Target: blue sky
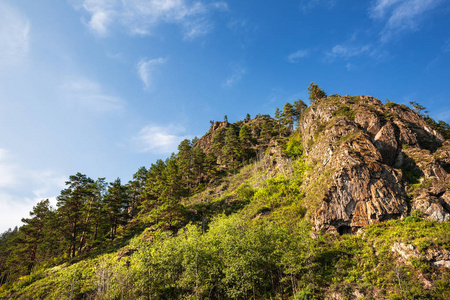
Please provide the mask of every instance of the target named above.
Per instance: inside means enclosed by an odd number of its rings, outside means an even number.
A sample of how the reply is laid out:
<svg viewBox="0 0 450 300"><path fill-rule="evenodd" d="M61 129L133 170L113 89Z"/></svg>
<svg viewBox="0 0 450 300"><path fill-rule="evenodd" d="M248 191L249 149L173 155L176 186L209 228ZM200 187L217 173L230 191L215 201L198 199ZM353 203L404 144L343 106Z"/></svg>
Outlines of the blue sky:
<svg viewBox="0 0 450 300"><path fill-rule="evenodd" d="M93 178L104 177L110 182L119 177L126 183L141 165L147 167L157 159L168 157L182 139L202 136L209 128L211 120L223 120L225 114L230 121L242 120L248 112L253 118L257 113L274 114L275 108L298 99L308 100L307 87L312 80L329 94L368 95L401 103L416 101L427 107L432 117L450 123L450 2L445 0L309 0L286 1L128 0L49 0L45 1L1 0L0 5L0 196L0 232L19 224L38 200L57 197L69 175L80 172Z"/></svg>

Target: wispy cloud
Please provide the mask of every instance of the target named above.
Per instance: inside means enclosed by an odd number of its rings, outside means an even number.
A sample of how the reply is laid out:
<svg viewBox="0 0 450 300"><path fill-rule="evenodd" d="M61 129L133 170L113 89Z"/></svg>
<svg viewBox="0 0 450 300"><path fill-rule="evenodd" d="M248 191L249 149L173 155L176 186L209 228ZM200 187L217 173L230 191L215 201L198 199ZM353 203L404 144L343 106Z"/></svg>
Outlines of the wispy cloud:
<svg viewBox="0 0 450 300"><path fill-rule="evenodd" d="M369 16L384 23L384 27L380 34L382 42L387 42L393 37L405 31L413 31L418 29L420 24L425 18L426 13L436 9L445 1L443 0L376 0L369 11Z"/></svg>
<svg viewBox="0 0 450 300"><path fill-rule="evenodd" d="M138 75L142 82L143 82L146 89L153 89L154 87L154 75L156 68L160 65L164 64L167 60L164 58L157 58L155 59L142 59L138 62L137 67L137 69Z"/></svg>
<svg viewBox="0 0 450 300"><path fill-rule="evenodd" d="M247 73L247 69L241 65L237 64L237 65L232 66L232 72L230 76L224 81L223 86L229 88L233 86L237 83L242 80L243 76Z"/></svg>
<svg viewBox="0 0 450 300"><path fill-rule="evenodd" d="M444 43L443 48L442 46L442 51L445 52L450 52L450 38L448 38Z"/></svg>
<svg viewBox="0 0 450 300"><path fill-rule="evenodd" d="M125 105L124 101L120 98L109 94L103 91L103 88L96 82L83 78L72 80L63 84L61 88L64 95L71 105L87 108L91 111L103 113L104 112L118 111L123 109Z"/></svg>
<svg viewBox="0 0 450 300"><path fill-rule="evenodd" d="M132 142L136 150L140 152L149 152L157 154L168 154L174 152L176 152L178 144L185 139L191 139L192 137L185 135L185 131L184 127L172 125L164 126L155 125L151 124L146 126L140 130L140 132L133 138Z"/></svg>
<svg viewBox="0 0 450 300"><path fill-rule="evenodd" d="M299 7L300 9L303 13L307 13L311 11L313 9L317 7L325 8L327 9L331 9L335 6L336 2L336 0L301 0Z"/></svg>
<svg viewBox="0 0 450 300"><path fill-rule="evenodd" d="M0 65L12 65L21 61L25 56L29 50L30 21L26 18L13 8L4 3L0 3Z"/></svg>
<svg viewBox="0 0 450 300"><path fill-rule="evenodd" d="M86 23L94 32L101 36L106 36L113 25L123 26L130 34L141 35L146 35L151 34L152 30L158 25L164 23L178 24L182 27L185 39L193 38L208 33L212 28L212 23L209 15L214 11L221 10L228 10L227 2L221 2L205 3L201 1L181 0L129 0L125 1L119 0L83 0L81 5L77 7L88 13L88 19Z"/></svg>
<svg viewBox="0 0 450 300"><path fill-rule="evenodd" d="M326 54L330 57L336 58L339 57L345 58L349 58L369 53L369 52L371 48L369 45L357 46L351 46L342 44L338 44L332 48L330 52Z"/></svg>
<svg viewBox="0 0 450 300"><path fill-rule="evenodd" d="M307 50L299 50L295 52L288 55L287 60L291 63L298 63L301 59L306 57L309 55L309 51Z"/></svg>
<svg viewBox="0 0 450 300"><path fill-rule="evenodd" d="M17 162L17 158L6 149L0 149L0 208L0 232L12 227L21 225L21 218L26 217L36 203L41 200L49 198L54 201L55 197L64 186L65 177L55 171L47 170L34 170ZM23 194L24 189L32 192L28 194Z"/></svg>
<svg viewBox="0 0 450 300"><path fill-rule="evenodd" d="M10 154L8 150L0 148L0 188L9 188L15 186L18 182L18 177L17 166L9 161L10 157Z"/></svg>

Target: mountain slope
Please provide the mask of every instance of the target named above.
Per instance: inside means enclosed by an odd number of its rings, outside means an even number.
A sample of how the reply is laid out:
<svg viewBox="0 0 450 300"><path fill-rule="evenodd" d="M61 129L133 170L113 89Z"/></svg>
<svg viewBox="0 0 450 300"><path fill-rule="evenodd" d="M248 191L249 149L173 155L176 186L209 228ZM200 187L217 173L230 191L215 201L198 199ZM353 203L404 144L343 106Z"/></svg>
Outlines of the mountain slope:
<svg viewBox="0 0 450 300"><path fill-rule="evenodd" d="M392 103L383 104L370 96L332 96L316 100L301 114L296 131L290 129L294 119L263 116L234 123L213 122L209 131L199 140L181 142L178 153L164 162L160 161L152 166L136 188L136 210L140 212L128 224L118 227L115 239L98 241L88 253L80 251L75 258L69 259L63 255L53 257L55 262L67 261L54 267L50 261L36 266L30 274L8 282L0 287L1 299L330 299L450 299L450 222L450 194L449 189L450 141L445 139L449 131L403 105Z"/></svg>
<svg viewBox="0 0 450 300"><path fill-rule="evenodd" d="M406 106L393 103L382 104L378 99L364 96L354 97L333 95L318 101L304 113L300 124L307 161L314 170L305 183L305 192L307 200L313 209L309 212L317 230L345 232L393 218L406 217L414 210L419 210L429 219L441 221L450 219L449 200L449 189L450 179L444 167L447 163L444 157L448 157L448 144L440 133L425 122L423 118Z"/></svg>

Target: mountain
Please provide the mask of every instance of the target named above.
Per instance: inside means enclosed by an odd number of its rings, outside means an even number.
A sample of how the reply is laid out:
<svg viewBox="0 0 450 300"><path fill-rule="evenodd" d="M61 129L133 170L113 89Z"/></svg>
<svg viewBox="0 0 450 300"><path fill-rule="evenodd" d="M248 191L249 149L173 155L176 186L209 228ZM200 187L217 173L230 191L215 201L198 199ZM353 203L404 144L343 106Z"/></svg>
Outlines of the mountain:
<svg viewBox="0 0 450 300"><path fill-rule="evenodd" d="M443 121L436 122L421 112L425 109L413 101L413 109L391 102L384 103L370 96L327 96L318 90L309 107L299 100L277 111L274 118L264 114L236 122L212 122L209 130L202 138L180 143L177 154L139 170L128 184L122 185L119 179L106 188L103 178L95 181L82 174L71 176L67 188L60 193L58 209L48 208L48 201L40 203L20 230L3 233L0 240L0 299L7 299L358 299L450 299L450 175L450 127Z"/></svg>
<svg viewBox="0 0 450 300"><path fill-rule="evenodd" d="M413 211L420 211L429 220L446 221L450 220L450 183L448 158L450 145L438 131L433 128L419 115L404 105L399 105L391 102L384 105L377 99L364 96L356 97L333 95L316 103L304 113L300 124L307 161L315 170L304 183L305 194L310 206L314 207L310 212L316 230L345 232L356 231L362 227L390 219L405 218Z"/></svg>

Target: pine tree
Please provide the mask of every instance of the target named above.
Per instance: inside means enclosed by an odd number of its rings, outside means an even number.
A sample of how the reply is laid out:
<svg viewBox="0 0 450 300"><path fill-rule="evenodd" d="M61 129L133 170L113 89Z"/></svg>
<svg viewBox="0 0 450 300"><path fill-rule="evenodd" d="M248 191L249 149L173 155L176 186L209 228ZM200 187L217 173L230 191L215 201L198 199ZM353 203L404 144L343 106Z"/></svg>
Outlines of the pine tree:
<svg viewBox="0 0 450 300"><path fill-rule="evenodd" d="M10 263L9 265L10 260L14 247L12 247L15 243L17 237L19 233L17 226L12 230L10 228L0 235L0 286L10 279L14 279L10 277L12 273Z"/></svg>
<svg viewBox="0 0 450 300"><path fill-rule="evenodd" d="M62 191L60 196L57 199L58 213L60 217L62 229L65 234L64 237L67 243L69 252L69 257L75 257L77 249L80 249L82 245L82 241L79 240L79 236L86 228L86 224L83 223L85 214L86 213L85 206L89 198L92 194L92 188L93 180L85 175L78 173L69 177L69 181L66 182L67 188Z"/></svg>
<svg viewBox="0 0 450 300"><path fill-rule="evenodd" d="M165 163L166 167L158 178L156 185L159 195L157 208L152 215L156 217L156 221L162 225L167 225L169 230L174 229L179 223L182 213L182 207L180 201L182 197L186 195L185 184L182 180L176 160L176 157L173 153L170 158L167 159Z"/></svg>
<svg viewBox="0 0 450 300"><path fill-rule="evenodd" d="M207 165L206 156L202 149L197 146L192 148L192 157L193 161L192 166L192 171L195 187L198 187L204 176L205 178L207 171Z"/></svg>
<svg viewBox="0 0 450 300"><path fill-rule="evenodd" d="M264 120L263 124L262 122L262 127L260 133L260 137L264 143L269 143L272 138L274 133L273 130L273 123L268 120Z"/></svg>
<svg viewBox="0 0 450 300"><path fill-rule="evenodd" d="M293 130L294 118L294 109L291 103L286 103L283 108L282 117L282 123L287 129L291 131Z"/></svg>
<svg viewBox="0 0 450 300"><path fill-rule="evenodd" d="M26 262L27 268L27 273L30 274L32 269L36 264L38 249L44 239L46 234L45 229L47 223L49 219L49 215L51 211L49 199L38 202L37 204L30 213L31 218L22 218L22 222L25 224L20 228L21 238L21 243L24 244L26 250L23 257Z"/></svg>
<svg viewBox="0 0 450 300"><path fill-rule="evenodd" d="M319 99L327 97L326 93L315 84L312 81L310 85L308 88L309 94L309 98L311 101L313 103Z"/></svg>
<svg viewBox="0 0 450 300"><path fill-rule="evenodd" d="M137 172L133 176L133 180L130 180L127 185L128 192L130 199L130 204L128 208L128 213L130 218L134 218L138 214L142 201L142 194L144 190L147 179L148 173L147 169L143 166L143 167L139 168Z"/></svg>
<svg viewBox="0 0 450 300"><path fill-rule="evenodd" d="M212 144L211 148L212 150L212 155L216 157L216 162L220 164L220 162L222 158L224 145L225 145L225 128L220 128L215 134L212 139Z"/></svg>
<svg viewBox="0 0 450 300"><path fill-rule="evenodd" d="M193 178L193 161L192 144L189 140L185 139L180 143L178 147L177 160L177 164L182 178L184 183L186 184L185 188L189 194L193 184L194 179Z"/></svg>
<svg viewBox="0 0 450 300"><path fill-rule="evenodd" d="M281 110L277 107L276 106L276 110L274 115L275 119L277 122L277 130L279 133L281 137L281 126L282 114Z"/></svg>
<svg viewBox="0 0 450 300"><path fill-rule="evenodd" d="M102 241L103 237L104 229L106 228L105 223L105 215L103 209L103 198L106 191L107 185L104 178L98 178L96 182L93 184L92 189L93 194L91 196L89 207L90 215L87 219L87 222L90 222L91 230L92 237L91 238L92 243L98 243Z"/></svg>
<svg viewBox="0 0 450 300"><path fill-rule="evenodd" d="M224 162L225 162L227 166L234 170L235 169L240 165L241 153L241 149L239 141L235 131L233 127L230 126L226 131L225 135L223 151Z"/></svg>
<svg viewBox="0 0 450 300"><path fill-rule="evenodd" d="M129 205L129 199L126 186L121 184L121 181L118 177L112 184L111 182L103 201L104 211L107 217L109 225L109 239L114 240L117 230L118 226L126 224L128 218L128 214L127 209Z"/></svg>
<svg viewBox="0 0 450 300"><path fill-rule="evenodd" d="M242 152L242 156L243 160L249 159L251 157L252 137L250 130L248 126L244 124L241 128L239 132L239 139L241 146Z"/></svg>
<svg viewBox="0 0 450 300"><path fill-rule="evenodd" d="M293 106L294 110L294 123L296 123L298 128L301 116L306 108L307 108L307 105L300 99L295 101Z"/></svg>

